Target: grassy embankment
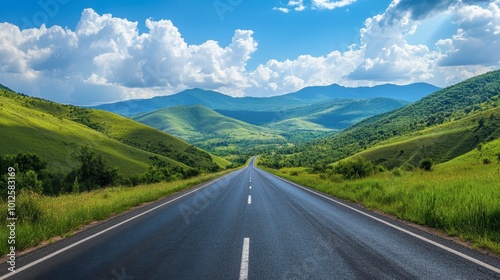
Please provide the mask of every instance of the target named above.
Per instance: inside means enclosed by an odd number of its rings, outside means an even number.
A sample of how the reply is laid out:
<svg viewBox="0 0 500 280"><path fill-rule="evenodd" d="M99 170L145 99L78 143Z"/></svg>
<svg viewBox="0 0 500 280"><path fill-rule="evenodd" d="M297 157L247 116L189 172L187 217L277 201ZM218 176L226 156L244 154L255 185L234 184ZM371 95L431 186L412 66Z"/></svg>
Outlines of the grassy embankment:
<svg viewBox="0 0 500 280"><path fill-rule="evenodd" d="M391 172L383 172L370 177L356 180L343 180L338 177L334 178L322 178L317 174L309 174L305 168L286 168L279 170L265 169L275 174L305 186L313 188L333 196L359 203L370 209L377 209L402 219L442 230L452 236L457 236L471 242L474 246L488 249L500 255L500 177L500 159L498 155L500 151L500 138L482 146L481 151L477 149L448 162L435 166L433 171L429 172L417 170L411 172L398 170ZM489 159L489 164L484 163L485 158Z"/></svg>
<svg viewBox="0 0 500 280"><path fill-rule="evenodd" d="M57 197L53 197L25 194L17 197L16 206L16 212L18 216L18 222L16 228L16 249L20 251L32 247L60 236L69 236L76 230L95 221L103 220L141 204L154 201L171 194L197 185L234 171L234 169L212 174L201 175L195 178L171 182L165 182L149 185L144 185L133 187L114 187L83 193L62 195ZM0 253L3 257L8 251L8 242L2 242L0 246ZM9 232L3 229L0 233L0 240L7 240ZM7 203L1 202L0 209L7 211ZM5 227L5 219L2 226Z"/></svg>

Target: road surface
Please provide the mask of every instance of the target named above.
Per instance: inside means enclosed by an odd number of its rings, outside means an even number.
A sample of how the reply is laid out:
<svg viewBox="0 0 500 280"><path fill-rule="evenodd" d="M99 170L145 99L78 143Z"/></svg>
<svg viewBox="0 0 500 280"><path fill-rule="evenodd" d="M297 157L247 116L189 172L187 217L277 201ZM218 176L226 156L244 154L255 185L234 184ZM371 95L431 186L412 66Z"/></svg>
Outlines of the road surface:
<svg viewBox="0 0 500 280"><path fill-rule="evenodd" d="M315 192L282 180L253 166L253 158L250 165L217 180L177 194L108 221L88 230L17 258L17 273L8 275L5 262L1 268L1 279L103 279L128 280L151 279L500 279L500 260L425 233L356 206Z"/></svg>

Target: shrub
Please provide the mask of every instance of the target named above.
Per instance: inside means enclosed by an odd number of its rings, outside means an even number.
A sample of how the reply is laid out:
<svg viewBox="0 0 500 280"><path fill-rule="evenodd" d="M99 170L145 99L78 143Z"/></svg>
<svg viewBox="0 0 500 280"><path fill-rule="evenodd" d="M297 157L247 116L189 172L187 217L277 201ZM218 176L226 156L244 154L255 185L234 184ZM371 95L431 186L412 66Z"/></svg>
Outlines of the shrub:
<svg viewBox="0 0 500 280"><path fill-rule="evenodd" d="M432 170L433 162L431 158L427 158L420 161L419 166L422 170L429 171L431 171Z"/></svg>
<svg viewBox="0 0 500 280"><path fill-rule="evenodd" d="M339 162L334 168L334 172L342 175L344 179L354 179L366 177L372 175L374 172L374 168L373 164L365 159L361 157L355 160L348 160Z"/></svg>
<svg viewBox="0 0 500 280"><path fill-rule="evenodd" d="M402 165L401 168L402 169L406 171L413 171L415 170L415 166L410 163L406 163Z"/></svg>
<svg viewBox="0 0 500 280"><path fill-rule="evenodd" d="M484 158L483 160L483 164L490 164L491 162L492 161L488 158Z"/></svg>
<svg viewBox="0 0 500 280"><path fill-rule="evenodd" d="M34 223L38 222L41 218L43 214L43 210L40 202L40 195L32 191L28 190L21 190L20 194L19 194L16 207L17 212L16 212L18 220L22 223Z"/></svg>
<svg viewBox="0 0 500 280"><path fill-rule="evenodd" d="M394 176L399 177L401 177L403 173L401 169L402 168L396 168L391 171L391 172Z"/></svg>

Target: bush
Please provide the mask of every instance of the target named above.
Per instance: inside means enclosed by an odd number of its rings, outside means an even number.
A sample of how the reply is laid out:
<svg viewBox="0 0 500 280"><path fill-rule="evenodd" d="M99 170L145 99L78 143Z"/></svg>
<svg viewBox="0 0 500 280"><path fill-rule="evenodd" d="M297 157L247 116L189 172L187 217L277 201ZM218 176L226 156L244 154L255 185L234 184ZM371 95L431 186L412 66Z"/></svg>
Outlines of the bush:
<svg viewBox="0 0 500 280"><path fill-rule="evenodd" d="M410 163L406 163L402 165L401 168L402 170L409 171L414 171L416 167Z"/></svg>
<svg viewBox="0 0 500 280"><path fill-rule="evenodd" d="M396 168L391 171L391 172L394 176L399 177L401 177L403 174L402 170L400 169L402 168Z"/></svg>
<svg viewBox="0 0 500 280"><path fill-rule="evenodd" d="M39 201L40 201L40 195L32 191L28 190L22 190L18 197L16 208L17 212L16 212L18 220L22 223L35 223L39 221L43 215L43 211L42 206Z"/></svg>
<svg viewBox="0 0 500 280"><path fill-rule="evenodd" d="M423 159L419 164L419 168L426 171L430 171L432 170L433 162L431 158L425 158L427 159Z"/></svg>
<svg viewBox="0 0 500 280"><path fill-rule="evenodd" d="M355 160L348 160L339 162L334 168L334 172L342 175L344 179L356 179L366 177L372 175L374 172L374 167L372 163L361 157Z"/></svg>
<svg viewBox="0 0 500 280"><path fill-rule="evenodd" d="M491 162L492 161L488 158L484 158L483 160L483 164L490 164Z"/></svg>

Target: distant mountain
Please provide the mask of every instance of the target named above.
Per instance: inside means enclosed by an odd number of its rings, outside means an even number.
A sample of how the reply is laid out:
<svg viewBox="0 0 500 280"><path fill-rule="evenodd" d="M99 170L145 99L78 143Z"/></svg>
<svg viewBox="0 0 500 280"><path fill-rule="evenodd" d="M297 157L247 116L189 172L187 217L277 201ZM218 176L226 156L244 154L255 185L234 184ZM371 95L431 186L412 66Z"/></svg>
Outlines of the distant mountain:
<svg viewBox="0 0 500 280"><path fill-rule="evenodd" d="M305 149L300 153L290 156L291 162L301 162L306 165L329 164L367 149L370 154L369 158L379 163L386 163L388 167L393 167L398 163L410 162L414 164L426 156L431 156L437 162L442 162L463 154L475 148L479 143L491 141L500 136L500 69L473 78L431 94L419 101L396 110L369 118L329 138L320 140Z"/></svg>
<svg viewBox="0 0 500 280"><path fill-rule="evenodd" d="M413 102L417 101L426 96L440 89L440 88L434 86L426 83L413 83L415 84L404 85L402 86L390 84L380 85L372 87L359 87L353 88L349 87L345 87L335 84L328 86L319 86L307 87L294 93L287 94L286 97L304 100L312 100L316 101L327 100L337 98L361 99L382 97Z"/></svg>
<svg viewBox="0 0 500 280"><path fill-rule="evenodd" d="M439 89L431 85L422 83L403 86L398 86L389 84L372 87L348 88L337 85L313 87L308 87L294 93L264 98L252 97L234 98L215 91L204 90L200 89L189 89L173 95L156 97L149 99L130 100L95 106L93 108L101 109L119 114L125 116L132 116L141 113L148 112L160 109L178 106L201 105L214 110L233 111L272 112L295 108L328 100L342 98L352 99L385 97L412 102L417 100Z"/></svg>
<svg viewBox="0 0 500 280"><path fill-rule="evenodd" d="M252 125L238 120L227 117L200 105L192 106L181 106L162 109L134 116L133 119L137 121L173 135L200 147L212 151L218 151L232 149L238 146L240 150L250 145L285 143L285 139L281 136L270 129Z"/></svg>

